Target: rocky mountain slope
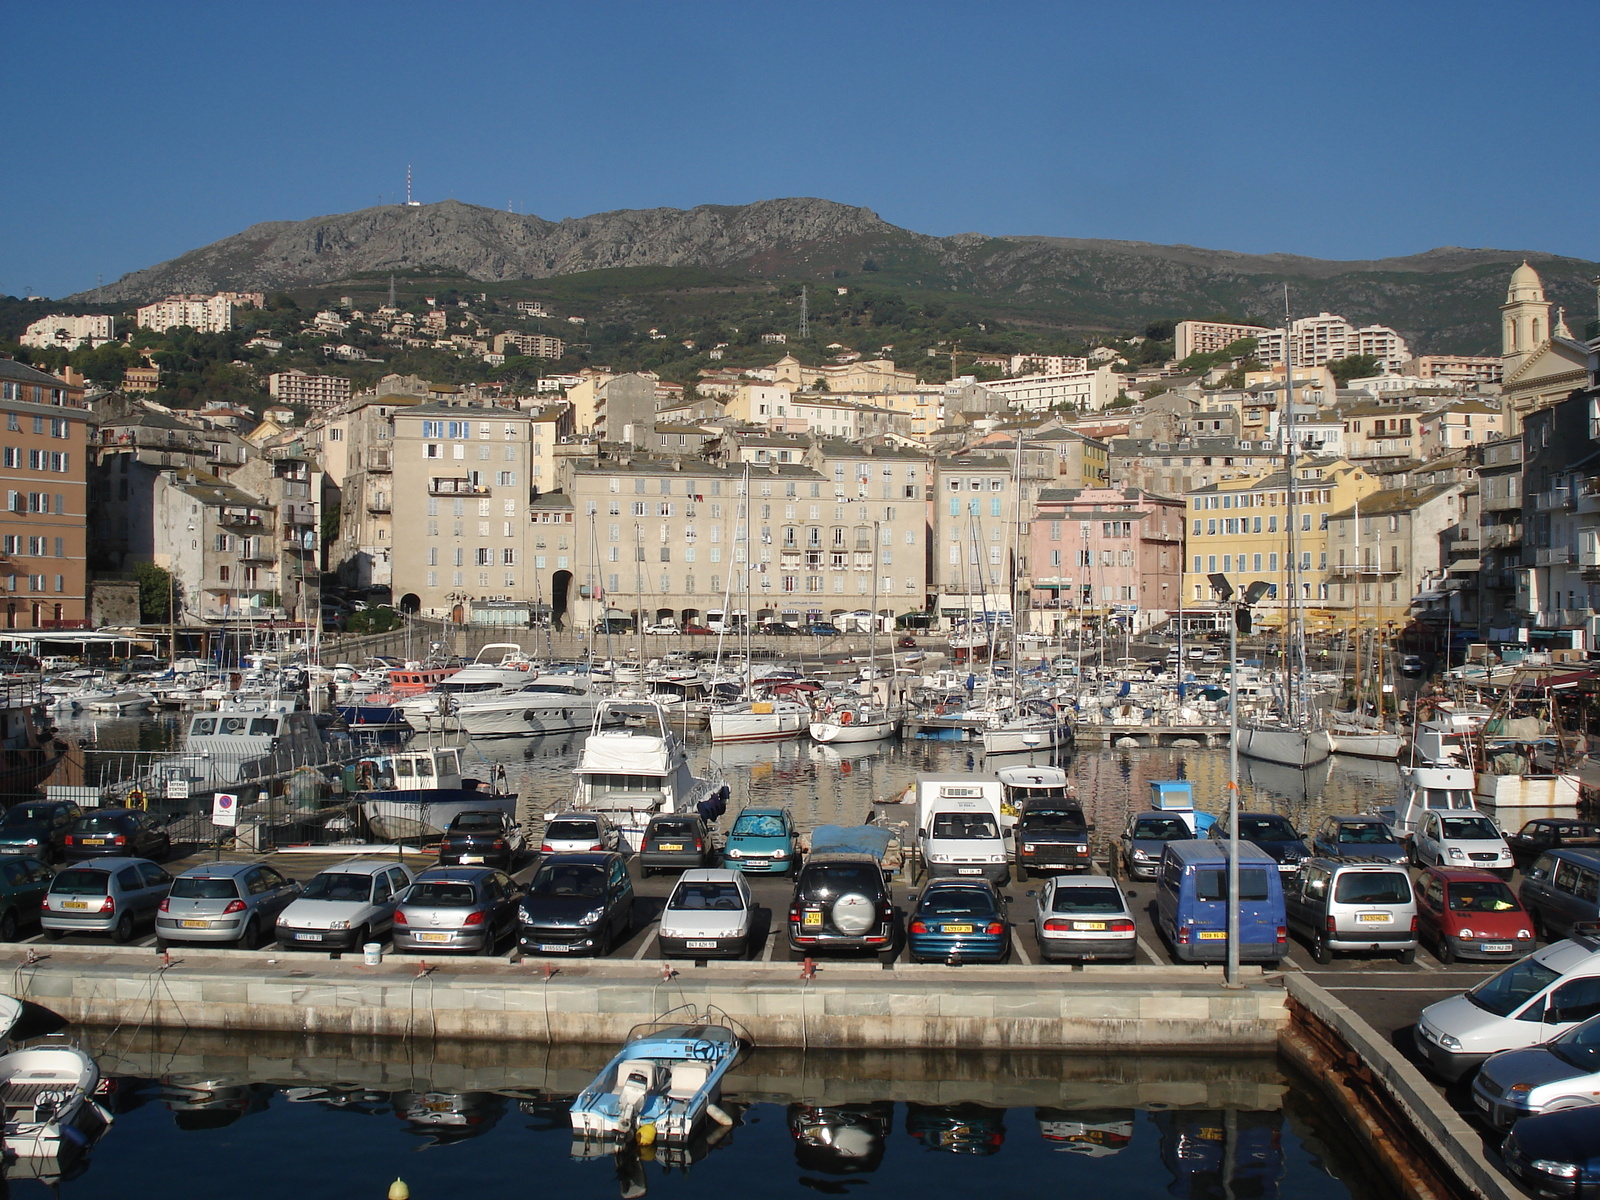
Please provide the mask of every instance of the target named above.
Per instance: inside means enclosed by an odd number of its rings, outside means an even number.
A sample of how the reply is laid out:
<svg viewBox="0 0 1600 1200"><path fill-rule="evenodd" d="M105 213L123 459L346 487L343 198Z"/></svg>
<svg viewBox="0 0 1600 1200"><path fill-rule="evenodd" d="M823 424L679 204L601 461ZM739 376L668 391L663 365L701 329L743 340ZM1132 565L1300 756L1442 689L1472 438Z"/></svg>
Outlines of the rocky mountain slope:
<svg viewBox="0 0 1600 1200"><path fill-rule="evenodd" d="M1358 323L1386 323L1408 335L1419 350L1498 352L1497 312L1510 269L1525 257L1540 269L1552 299L1572 306L1575 328L1588 318L1596 263L1533 252L1444 248L1401 258L1343 262L1276 254L1260 255L1136 242L1049 237L929 236L892 226L867 209L801 197L730 206L616 211L555 222L450 201L424 206L387 206L296 222L266 222L71 299L87 302L129 302L179 292L315 288L359 275L437 271L483 281L529 280L608 268L693 266L769 279L826 279L869 272L874 285L969 295L1013 321L1080 330L1136 328L1149 320L1225 313L1277 324L1287 283L1295 312L1335 311Z"/></svg>

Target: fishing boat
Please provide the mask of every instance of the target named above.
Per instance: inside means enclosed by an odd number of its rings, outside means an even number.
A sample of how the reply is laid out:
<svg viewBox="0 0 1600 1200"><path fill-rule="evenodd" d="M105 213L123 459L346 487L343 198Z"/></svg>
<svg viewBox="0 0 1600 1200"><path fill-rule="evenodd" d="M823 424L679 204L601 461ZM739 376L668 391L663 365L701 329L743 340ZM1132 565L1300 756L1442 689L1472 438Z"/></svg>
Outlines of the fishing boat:
<svg viewBox="0 0 1600 1200"><path fill-rule="evenodd" d="M730 1021L714 1008L701 1013L688 1006L631 1030L623 1047L573 1102L570 1112L574 1136L582 1139L633 1143L648 1126L656 1143L684 1143L707 1117L726 1125L731 1119L717 1107L722 1080L740 1052L741 1042Z"/></svg>
<svg viewBox="0 0 1600 1200"><path fill-rule="evenodd" d="M363 756L354 767L354 786L370 831L380 840L398 842L440 837L458 814L468 811L498 810L514 817L517 796L483 789L479 781L462 779L460 761L461 747L437 746L425 748L410 748L389 754Z"/></svg>
<svg viewBox="0 0 1600 1200"><path fill-rule="evenodd" d="M1391 731L1385 724L1384 699L1387 690L1382 663L1388 658L1386 641L1380 639L1367 660L1377 666L1375 695L1376 716L1367 715L1364 708L1364 694L1367 690L1362 668L1362 639L1360 598L1367 565L1363 558L1361 535L1360 500L1357 496L1354 511L1356 585L1354 589L1354 642L1355 657L1353 710L1348 713L1335 713L1332 724L1333 749L1335 753L1347 756L1387 760L1399 758L1403 740L1399 733ZM1376 559L1382 561L1382 549L1380 533Z"/></svg>
<svg viewBox="0 0 1600 1200"><path fill-rule="evenodd" d="M43 705L31 699L0 701L0 796L19 796L28 794L54 772L67 750L67 744L55 736L55 730Z"/></svg>
<svg viewBox="0 0 1600 1200"><path fill-rule="evenodd" d="M204 807L210 808L209 796L216 791L237 791L245 784L264 785L307 767L320 768L341 763L354 756L356 746L338 730L325 735L311 712L299 707L295 699L255 698L224 702L219 710L192 715L183 749L157 762L140 787L167 796L207 797Z"/></svg>
<svg viewBox="0 0 1600 1200"><path fill-rule="evenodd" d="M610 699L600 702L580 757L573 808L605 815L622 834L630 849L638 850L650 817L657 813L695 812L700 802L709 800L722 789L721 775L713 769L702 778L693 774L684 740L674 732L662 707L650 699L625 700Z"/></svg>

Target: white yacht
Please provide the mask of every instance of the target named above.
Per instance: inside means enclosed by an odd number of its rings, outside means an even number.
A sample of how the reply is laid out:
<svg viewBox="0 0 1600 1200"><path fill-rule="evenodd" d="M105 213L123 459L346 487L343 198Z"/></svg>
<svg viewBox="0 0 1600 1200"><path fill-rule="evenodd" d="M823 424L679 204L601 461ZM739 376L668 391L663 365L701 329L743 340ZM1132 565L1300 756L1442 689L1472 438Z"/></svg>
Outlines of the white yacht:
<svg viewBox="0 0 1600 1200"><path fill-rule="evenodd" d="M672 728L661 705L647 699L635 700L604 700L599 704L577 768L578 781L573 802L575 808L605 815L623 835L631 849L638 850L649 818L657 813L694 812L701 801L709 799L722 787L720 775L714 770L699 778L692 771L685 742Z"/></svg>
<svg viewBox="0 0 1600 1200"><path fill-rule="evenodd" d="M590 728L601 697L586 684L586 677L570 675L545 676L541 675L514 688L458 698L454 705L454 717L461 730L471 736L537 736Z"/></svg>
<svg viewBox="0 0 1600 1200"><path fill-rule="evenodd" d="M295 700L261 698L224 702L224 708L191 716L183 749L156 763L144 788L160 788L158 794L196 799L246 783L263 782L306 767L322 767L347 759L353 751L348 739L332 741L325 739L311 712L297 707Z"/></svg>
<svg viewBox="0 0 1600 1200"><path fill-rule="evenodd" d="M789 699L774 698L740 701L713 708L709 714L708 722L713 742L774 741L796 737L805 732L811 722L811 710L808 705Z"/></svg>

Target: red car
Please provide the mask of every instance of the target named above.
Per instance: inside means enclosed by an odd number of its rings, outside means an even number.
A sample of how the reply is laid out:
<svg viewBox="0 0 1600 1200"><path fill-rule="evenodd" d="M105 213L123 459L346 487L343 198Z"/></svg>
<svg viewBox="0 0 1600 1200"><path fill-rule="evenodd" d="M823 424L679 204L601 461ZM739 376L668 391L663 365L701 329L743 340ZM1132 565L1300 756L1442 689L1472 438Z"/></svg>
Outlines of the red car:
<svg viewBox="0 0 1600 1200"><path fill-rule="evenodd" d="M1533 950L1536 944L1532 921L1515 894L1503 880L1486 870L1433 867L1419 875L1416 888L1419 940L1430 944L1440 961L1447 964L1459 959L1494 961L1517 959Z"/></svg>
<svg viewBox="0 0 1600 1200"><path fill-rule="evenodd" d="M685 624L680 632L685 635L708 635L712 632L709 628L702 626L690 624Z"/></svg>

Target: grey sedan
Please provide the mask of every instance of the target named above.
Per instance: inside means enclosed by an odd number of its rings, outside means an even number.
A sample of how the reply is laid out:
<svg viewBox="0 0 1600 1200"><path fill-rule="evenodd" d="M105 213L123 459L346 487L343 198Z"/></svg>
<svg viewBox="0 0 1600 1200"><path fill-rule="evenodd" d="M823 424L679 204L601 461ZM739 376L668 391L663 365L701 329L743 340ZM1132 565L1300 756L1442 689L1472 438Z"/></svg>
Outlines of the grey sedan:
<svg viewBox="0 0 1600 1200"><path fill-rule="evenodd" d="M478 867L437 867L422 872L402 897L395 914L392 935L394 950L417 951L459 951L492 955L497 945L517 927L520 890L504 871Z"/></svg>
<svg viewBox="0 0 1600 1200"><path fill-rule="evenodd" d="M157 914L155 929L158 949L173 941L232 945L253 950L274 929L279 913L302 893L301 886L265 864L245 862L216 862L192 868L176 878Z"/></svg>

